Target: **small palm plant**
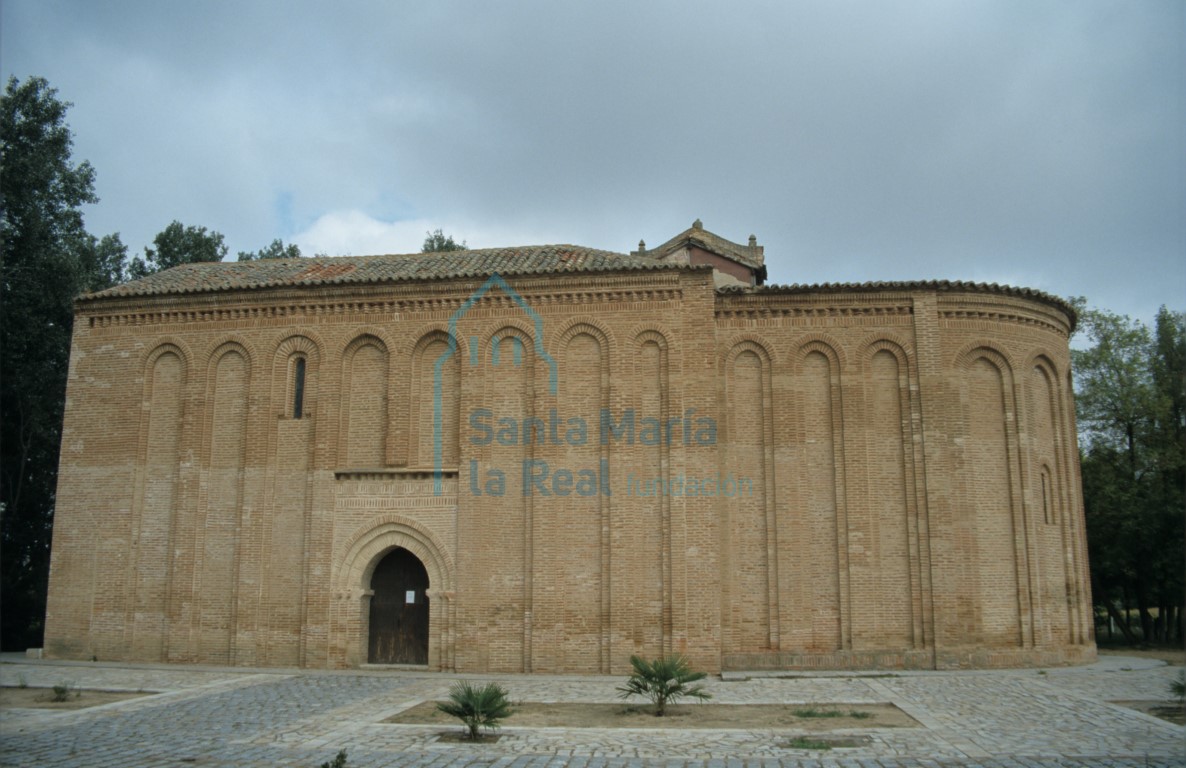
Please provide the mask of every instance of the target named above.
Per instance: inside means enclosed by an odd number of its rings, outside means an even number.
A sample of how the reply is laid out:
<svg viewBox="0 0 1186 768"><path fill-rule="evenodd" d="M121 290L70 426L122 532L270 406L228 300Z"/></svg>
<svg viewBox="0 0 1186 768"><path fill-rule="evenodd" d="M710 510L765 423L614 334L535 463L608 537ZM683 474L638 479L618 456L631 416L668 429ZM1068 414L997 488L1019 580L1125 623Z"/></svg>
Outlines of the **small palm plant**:
<svg viewBox="0 0 1186 768"><path fill-rule="evenodd" d="M1176 679L1171 680L1169 684L1169 690L1172 696L1176 698L1180 706L1186 707L1186 670L1182 670Z"/></svg>
<svg viewBox="0 0 1186 768"><path fill-rule="evenodd" d="M507 691L496 683L489 683L484 686L478 687L466 681L459 681L450 688L448 701L436 703L438 710L461 720L468 729L467 739L477 741L480 737L480 728L497 729L500 721L513 713L507 695Z"/></svg>
<svg viewBox="0 0 1186 768"><path fill-rule="evenodd" d="M655 706L655 716L665 716L667 704L684 697L706 700L712 697L701 685L689 685L705 678L707 673L692 670L687 659L679 654L650 661L632 655L630 660L635 672L627 680L626 685L617 688L623 699L636 695L647 696Z"/></svg>

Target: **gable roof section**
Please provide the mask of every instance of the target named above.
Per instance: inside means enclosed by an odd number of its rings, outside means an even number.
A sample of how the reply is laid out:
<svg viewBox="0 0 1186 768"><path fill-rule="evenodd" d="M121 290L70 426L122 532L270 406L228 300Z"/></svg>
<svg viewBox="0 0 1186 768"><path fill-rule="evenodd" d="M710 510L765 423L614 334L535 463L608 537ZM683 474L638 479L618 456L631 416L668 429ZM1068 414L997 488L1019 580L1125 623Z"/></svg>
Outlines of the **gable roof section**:
<svg viewBox="0 0 1186 768"><path fill-rule="evenodd" d="M205 262L181 265L134 281L80 297L80 301L123 297L198 293L283 287L367 283L385 283L489 276L498 273L504 276L549 273L569 273L643 270L689 269L686 265L666 264L653 259L570 245L542 245L417 254L263 260L247 262Z"/></svg>
<svg viewBox="0 0 1186 768"><path fill-rule="evenodd" d="M661 259L673 252L689 245L695 246L746 266L765 275L764 260L764 248L757 245L751 235L751 245L745 246L730 241L704 229L701 222L698 218L690 228L684 231L657 247L643 251L635 251L630 255L643 255L656 259Z"/></svg>

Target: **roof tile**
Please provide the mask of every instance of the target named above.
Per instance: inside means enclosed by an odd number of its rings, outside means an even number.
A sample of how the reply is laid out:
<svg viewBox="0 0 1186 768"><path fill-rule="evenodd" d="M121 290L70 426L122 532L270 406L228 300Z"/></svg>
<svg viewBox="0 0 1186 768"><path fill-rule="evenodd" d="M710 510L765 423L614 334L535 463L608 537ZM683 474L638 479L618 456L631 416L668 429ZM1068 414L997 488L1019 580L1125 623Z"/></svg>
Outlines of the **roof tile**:
<svg viewBox="0 0 1186 768"><path fill-rule="evenodd" d="M489 276L497 272L503 276L524 274L679 269L680 265L665 264L654 259L571 245L542 245L419 254L262 260L249 262L205 262L181 265L134 281L80 297L83 301L110 298L298 286L357 283L379 283Z"/></svg>

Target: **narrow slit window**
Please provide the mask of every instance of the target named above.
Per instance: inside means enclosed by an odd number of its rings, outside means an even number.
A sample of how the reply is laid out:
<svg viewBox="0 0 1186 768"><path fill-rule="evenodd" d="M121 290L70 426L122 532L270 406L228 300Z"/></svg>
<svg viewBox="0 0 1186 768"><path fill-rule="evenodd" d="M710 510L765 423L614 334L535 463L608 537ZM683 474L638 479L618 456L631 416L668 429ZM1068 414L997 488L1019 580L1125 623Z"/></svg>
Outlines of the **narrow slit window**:
<svg viewBox="0 0 1186 768"><path fill-rule="evenodd" d="M306 361L304 357L299 357L295 360L294 367L294 378L292 419L302 419L306 366Z"/></svg>
<svg viewBox="0 0 1186 768"><path fill-rule="evenodd" d="M1044 468L1041 475L1042 491L1042 496L1043 510L1045 523L1050 524L1054 522L1052 514L1050 491L1050 486L1047 472Z"/></svg>

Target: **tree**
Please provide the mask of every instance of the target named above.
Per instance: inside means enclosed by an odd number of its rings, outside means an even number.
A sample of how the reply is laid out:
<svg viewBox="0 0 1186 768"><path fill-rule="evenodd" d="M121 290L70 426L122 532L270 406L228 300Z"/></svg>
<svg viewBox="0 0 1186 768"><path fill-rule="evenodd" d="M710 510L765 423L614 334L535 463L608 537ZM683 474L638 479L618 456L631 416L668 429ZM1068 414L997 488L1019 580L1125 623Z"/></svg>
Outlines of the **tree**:
<svg viewBox="0 0 1186 768"><path fill-rule="evenodd" d="M238 262L271 259L301 258L302 254L298 246L294 244L284 245L281 239L277 238L268 246L256 252L238 252Z"/></svg>
<svg viewBox="0 0 1186 768"><path fill-rule="evenodd" d="M426 237L422 246L422 253L444 252L466 250L467 246L465 240L459 244L450 236L446 236L440 228L432 232L426 233Z"/></svg>
<svg viewBox="0 0 1186 768"><path fill-rule="evenodd" d="M1087 310L1080 299L1081 329L1093 343L1088 349L1072 351L1077 383L1076 408L1081 435L1083 488L1094 598L1130 642L1182 639L1184 583L1181 545L1186 530L1182 513L1186 492L1186 448L1183 444L1184 375L1186 368L1186 315L1161 308L1152 334L1145 324L1105 311ZM1140 632L1128 622L1134 601Z"/></svg>
<svg viewBox="0 0 1186 768"><path fill-rule="evenodd" d="M138 279L165 269L188 263L221 261L227 254L228 250L222 234L214 231L208 232L205 227L186 226L175 220L154 238L154 247L145 247L145 258L135 257L129 268L129 276L133 279Z"/></svg>
<svg viewBox="0 0 1186 768"><path fill-rule="evenodd" d="M0 180L0 239L4 258L0 275L0 467L0 590L4 607L0 617L0 643L6 650L41 644L65 390L75 295L106 286L121 275L124 250L116 234L96 241L84 228L82 205L96 202L93 168L85 161L76 164L72 158L73 136L64 118L71 104L60 100L44 78L32 77L22 82L10 77L0 103L0 147L5 165Z"/></svg>
<svg viewBox="0 0 1186 768"><path fill-rule="evenodd" d="M102 290L122 283L127 280L127 247L123 243L118 232L98 239L88 235L89 242L81 255L87 290L94 291Z"/></svg>

